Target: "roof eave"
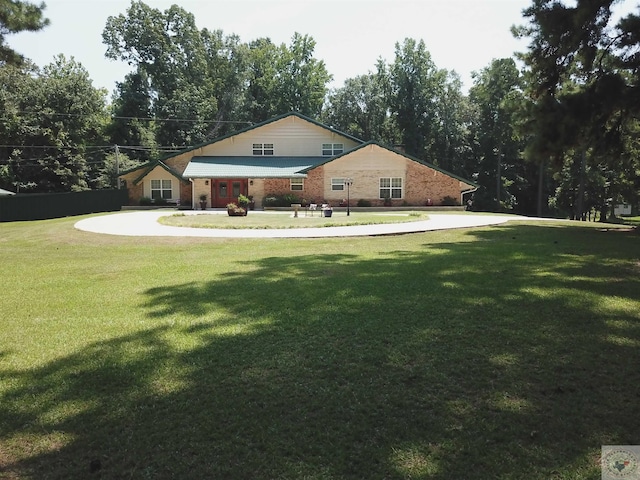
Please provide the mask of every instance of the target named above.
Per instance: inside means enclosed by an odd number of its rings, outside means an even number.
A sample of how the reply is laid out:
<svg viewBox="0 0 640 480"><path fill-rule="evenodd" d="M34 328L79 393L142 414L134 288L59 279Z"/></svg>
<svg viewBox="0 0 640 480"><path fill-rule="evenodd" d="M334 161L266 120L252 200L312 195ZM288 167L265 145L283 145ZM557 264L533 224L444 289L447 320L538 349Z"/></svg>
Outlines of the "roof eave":
<svg viewBox="0 0 640 480"><path fill-rule="evenodd" d="M136 185L145 177L152 171L159 166L176 178L185 184L187 181L182 175L161 161L159 160L148 165L140 176L137 177L133 182L134 185Z"/></svg>
<svg viewBox="0 0 640 480"><path fill-rule="evenodd" d="M352 149L334 157L329 157L326 161L314 166L302 170L300 171L306 173L318 167L334 161L340 158L353 153L361 149L371 145L375 145L379 147L393 152L419 164L426 166L451 177L471 187L470 190L479 188L480 186L468 180L434 165L387 146L381 144L375 141L369 141Z"/></svg>

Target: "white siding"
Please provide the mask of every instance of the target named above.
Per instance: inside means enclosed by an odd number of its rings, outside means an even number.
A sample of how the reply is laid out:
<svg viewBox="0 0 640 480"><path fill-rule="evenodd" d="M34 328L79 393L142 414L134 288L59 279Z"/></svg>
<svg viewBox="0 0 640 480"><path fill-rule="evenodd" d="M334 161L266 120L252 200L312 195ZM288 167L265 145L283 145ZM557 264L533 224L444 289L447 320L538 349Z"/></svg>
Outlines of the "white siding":
<svg viewBox="0 0 640 480"><path fill-rule="evenodd" d="M252 156L254 143L265 143L274 145L274 156L322 156L322 143L342 143L346 152L359 144L350 139L295 116L290 116L234 136L204 147L196 154L206 156Z"/></svg>

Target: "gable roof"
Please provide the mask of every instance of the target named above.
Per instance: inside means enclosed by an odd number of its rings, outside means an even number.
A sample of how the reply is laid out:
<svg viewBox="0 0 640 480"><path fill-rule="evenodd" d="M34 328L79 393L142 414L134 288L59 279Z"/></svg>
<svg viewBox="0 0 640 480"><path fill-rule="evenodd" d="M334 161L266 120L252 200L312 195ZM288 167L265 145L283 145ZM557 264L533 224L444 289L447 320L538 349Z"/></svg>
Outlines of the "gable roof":
<svg viewBox="0 0 640 480"><path fill-rule="evenodd" d="M281 120L285 118L293 116L313 124L319 127L352 140L357 143L364 143L364 141L349 134L340 131L296 112L290 112L273 117L264 121L239 130L234 131L210 141L193 146L175 153L175 152L160 159L164 160L217 143L226 139L245 133Z"/></svg>
<svg viewBox="0 0 640 480"><path fill-rule="evenodd" d="M428 167L462 182L474 188L480 188L476 183L454 174L434 165L387 146L381 144L375 141L369 141L339 155L332 157L324 157L322 162L299 171L298 173L302 173L306 174L313 169L354 153L355 152L368 146L373 145L377 146L383 149L394 153L415 162Z"/></svg>
<svg viewBox="0 0 640 480"><path fill-rule="evenodd" d="M457 180L467 185L472 189L476 189L480 186L473 182L434 165L375 141L366 142L353 136L335 129L296 112L289 112L233 132L209 142L194 146L171 154L161 159L131 169L120 174L120 176L140 170L143 172L132 183L137 184L154 169L159 166L186 184L188 178L239 178L249 177L272 178L306 177L309 171L351 154L365 147L373 145L401 156L432 169ZM353 141L359 145L336 156L308 157L237 156L195 156L191 158L184 171L180 173L167 165L164 161L264 126L292 116L301 119L335 134L340 135Z"/></svg>
<svg viewBox="0 0 640 480"><path fill-rule="evenodd" d="M181 181L185 182L185 180L181 174L167 165L163 161L157 160L136 168L124 173L129 173L136 170L143 169L142 173L133 181L133 184L136 185L154 169L159 166Z"/></svg>
<svg viewBox="0 0 640 480"><path fill-rule="evenodd" d="M298 177L306 177L301 171L310 169L325 162L326 157L292 157L264 156L196 156L191 159L182 175L186 178L242 178L246 177L269 178Z"/></svg>

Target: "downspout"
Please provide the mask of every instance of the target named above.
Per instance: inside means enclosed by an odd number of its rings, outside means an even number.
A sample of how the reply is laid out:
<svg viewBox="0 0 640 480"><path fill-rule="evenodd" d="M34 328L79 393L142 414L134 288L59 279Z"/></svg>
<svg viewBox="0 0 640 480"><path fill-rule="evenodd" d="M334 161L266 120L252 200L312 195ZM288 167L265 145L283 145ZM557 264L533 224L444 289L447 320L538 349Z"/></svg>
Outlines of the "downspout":
<svg viewBox="0 0 640 480"><path fill-rule="evenodd" d="M461 202L459 203L463 206L465 205L464 200L464 196L465 194L474 193L478 190L479 187L475 187L471 189L463 192L461 192L461 198L460 196Z"/></svg>

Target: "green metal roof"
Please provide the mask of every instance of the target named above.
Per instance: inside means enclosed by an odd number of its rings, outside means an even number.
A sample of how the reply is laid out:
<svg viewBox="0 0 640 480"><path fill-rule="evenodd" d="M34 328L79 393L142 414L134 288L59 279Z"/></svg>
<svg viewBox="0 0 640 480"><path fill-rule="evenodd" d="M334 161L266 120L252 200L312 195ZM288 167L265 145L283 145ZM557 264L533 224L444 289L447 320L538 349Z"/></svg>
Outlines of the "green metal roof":
<svg viewBox="0 0 640 480"><path fill-rule="evenodd" d="M277 178L306 177L305 173L301 173L302 170L307 170L327 161L327 157L291 157L269 156L231 156L225 157L197 156L192 158L182 175L185 178Z"/></svg>

